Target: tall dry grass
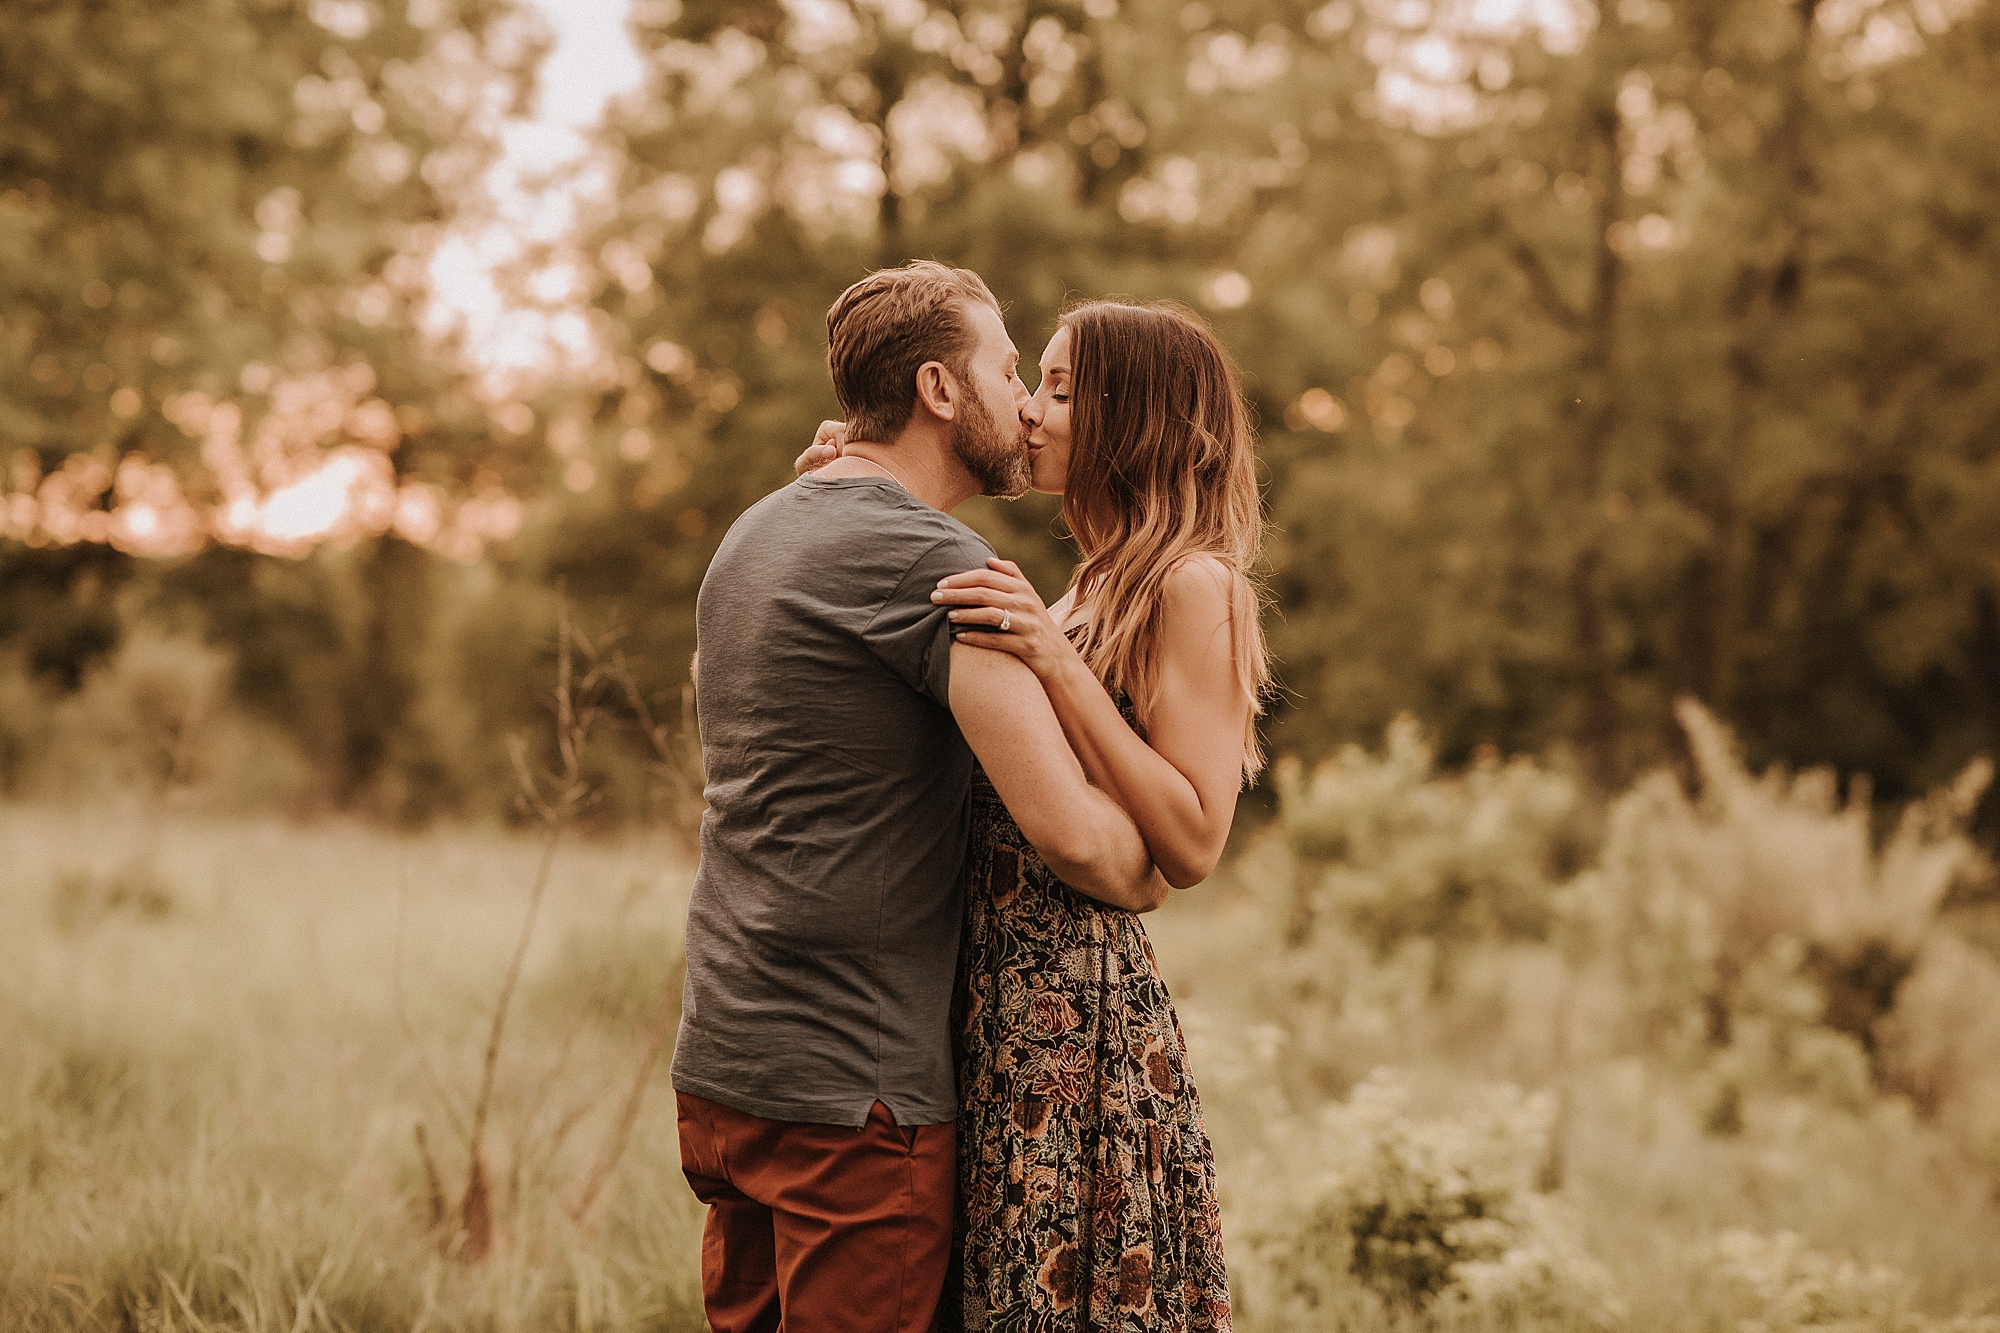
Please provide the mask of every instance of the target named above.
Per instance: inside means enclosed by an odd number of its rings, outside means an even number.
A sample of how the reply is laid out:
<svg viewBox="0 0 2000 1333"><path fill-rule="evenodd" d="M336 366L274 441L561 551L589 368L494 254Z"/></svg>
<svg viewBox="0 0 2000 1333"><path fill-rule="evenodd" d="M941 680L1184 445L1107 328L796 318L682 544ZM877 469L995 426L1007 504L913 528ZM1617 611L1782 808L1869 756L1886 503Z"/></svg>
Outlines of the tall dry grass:
<svg viewBox="0 0 2000 1333"><path fill-rule="evenodd" d="M1987 868L1963 832L1964 788L1886 822L1821 776L1747 772L1720 729L1696 736L1697 768L1644 782L1620 800L1595 844L1563 776L1524 760L1441 773L1417 729L1402 728L1383 752L1353 751L1315 774L1291 773L1281 826L1146 923L1181 1011L1218 1158L1239 1326L1249 1332L1542 1329L1573 1333L2000 1333L2000 965L1958 904ZM560 844L510 1004L485 1130L491 1248L477 1259L462 1240L468 1121L544 841L490 829L399 835L359 826L170 814L153 827L132 807L0 807L0 1034L0 1329L697 1330L698 1210L678 1175L669 1088L656 1067L596 1208L568 1207L615 1135L663 996L672 994L688 874L680 833ZM107 890L150 844L148 892Z"/></svg>
<svg viewBox="0 0 2000 1333"><path fill-rule="evenodd" d="M8 941L0 998L0 1323L6 1329L699 1329L696 1208L678 1174L670 1091L656 1073L601 1205L576 1222L561 1201L615 1127L640 1040L678 946L687 875L684 861L656 839L567 846L552 867L543 922L526 957L512 1029L496 1066L486 1155L493 1180L494 1251L476 1265L444 1252L412 1127L423 1121L442 1168L462 1181L469 1166L446 1121L469 1111L479 1080L495 992L514 946L539 846L500 831L398 836L358 827L176 817L159 837L150 903L98 900L83 914L66 905L65 884L99 882L129 859L137 814L107 807L67 811L0 807L0 937Z"/></svg>
<svg viewBox="0 0 2000 1333"><path fill-rule="evenodd" d="M1441 772L1415 723L1399 723L1378 753L1353 748L1312 772L1280 769L1281 823L1205 889L1206 909L1152 925L1190 1035L1221 1172L1240 1314L1246 1327L1614 1326L1630 1330L2000 1328L2000 967L1954 903L1991 897L1993 869L1964 831L1984 766L1910 810L1880 822L1860 782L1842 799L1832 774L1748 771L1719 723L1689 706L1690 770L1652 775L1614 803L1594 846L1579 838L1577 791L1559 771L1484 757L1465 772Z"/></svg>

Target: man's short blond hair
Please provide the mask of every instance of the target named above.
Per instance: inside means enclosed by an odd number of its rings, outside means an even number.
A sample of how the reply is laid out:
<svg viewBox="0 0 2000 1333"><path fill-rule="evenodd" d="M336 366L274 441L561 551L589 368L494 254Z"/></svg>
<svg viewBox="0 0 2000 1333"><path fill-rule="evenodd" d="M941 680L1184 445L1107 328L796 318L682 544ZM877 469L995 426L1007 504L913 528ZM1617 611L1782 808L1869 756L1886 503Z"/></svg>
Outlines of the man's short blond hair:
<svg viewBox="0 0 2000 1333"><path fill-rule="evenodd" d="M916 404L916 372L925 362L939 361L962 382L967 381L974 335L965 310L975 301L1000 311L998 302L978 274L925 259L875 272L847 288L828 311L829 366L834 388L847 422L849 439L888 443L907 426Z"/></svg>

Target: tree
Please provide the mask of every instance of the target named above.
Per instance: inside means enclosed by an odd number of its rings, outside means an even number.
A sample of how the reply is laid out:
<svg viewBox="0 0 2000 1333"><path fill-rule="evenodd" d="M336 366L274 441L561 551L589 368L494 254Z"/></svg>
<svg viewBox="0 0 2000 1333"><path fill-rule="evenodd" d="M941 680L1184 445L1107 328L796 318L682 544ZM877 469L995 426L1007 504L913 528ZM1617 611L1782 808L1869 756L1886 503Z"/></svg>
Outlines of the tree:
<svg viewBox="0 0 2000 1333"><path fill-rule="evenodd" d="M11 485L0 519L0 632L44 679L69 687L115 643L121 622L109 594L125 583L242 653L244 693L310 742L345 755L343 788L366 781L391 743L338 697L369 698L383 729L409 711L368 661L345 658L356 679L328 690L319 656L350 640L382 648L398 602L421 602L431 562L396 549L409 542L465 558L518 521L503 486L520 471L452 358L435 354L414 328L426 249L493 155L498 122L525 93L537 32L507 0L419 0L387 9L364 0L27 0L0 13L0 420ZM277 568L328 541L371 545L369 605L358 617L336 606L339 571Z"/></svg>
<svg viewBox="0 0 2000 1333"><path fill-rule="evenodd" d="M867 267L925 253L982 269L1012 299L1015 334L1030 353L1067 295L1187 298L1205 307L1244 366L1269 468L1277 647L1289 692L1278 743L1318 752L1413 709L1437 726L1449 756L1491 739L1513 750L1569 745L1601 787L1670 752L1672 697L1701 695L1771 752L1880 770L1894 793L1934 780L2000 728L1979 646L1982 576L1952 558L1988 520L1967 452L1990 426L1978 300L1995 274L1976 215L1992 188L1970 143L1990 123L1983 21L1923 10L1581 4L1509 15L1376 4L1117 6L705 5L641 11L655 78L615 126L629 172L623 212L600 235L601 304L624 344L619 387L588 411L587 447L604 456L642 427L666 442L644 466L612 469L638 513L607 496L558 529L559 568L607 591L640 584L683 658L693 592L709 546L736 511L787 478L789 459L830 404L811 327L824 302ZM1050 505L973 506L967 512L1054 590L1071 556L1049 533ZM1953 514L1951 535L1922 533L1861 439L1886 427ZM1866 648L1885 609L1924 631ZM1908 39L1877 51L1882 22Z"/></svg>

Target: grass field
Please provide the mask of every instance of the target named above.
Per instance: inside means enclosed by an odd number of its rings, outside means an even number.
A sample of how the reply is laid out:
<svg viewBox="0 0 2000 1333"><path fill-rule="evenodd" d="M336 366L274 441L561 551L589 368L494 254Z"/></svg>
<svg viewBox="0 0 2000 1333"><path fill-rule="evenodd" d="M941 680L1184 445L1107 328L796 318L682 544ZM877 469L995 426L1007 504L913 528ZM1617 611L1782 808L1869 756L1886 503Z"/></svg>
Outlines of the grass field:
<svg viewBox="0 0 2000 1333"><path fill-rule="evenodd" d="M0 1072L0 1328L701 1328L695 1272L698 1213L677 1172L670 1091L659 1067L602 1205L575 1223L560 1198L590 1166L622 1104L677 946L687 871L654 843L574 846L560 853L500 1057L485 1155L494 1173L495 1250L479 1265L442 1258L413 1127L425 1124L448 1200L457 1203L467 1164L450 1120L470 1117L494 1002L522 921L539 846L499 832L404 837L334 824L303 828L267 821L174 822L161 839L150 882L133 885L127 867L143 819L112 810L69 813L13 808L0 813L0 936L9 941L0 1004L9 1056Z"/></svg>
<svg viewBox="0 0 2000 1333"><path fill-rule="evenodd" d="M559 853L498 1060L484 1158L491 1173L492 1249L482 1261L448 1253L415 1129L424 1125L448 1214L467 1184L461 1133L471 1116L495 1001L522 923L540 844L528 835L464 830L405 836L353 825L179 817L154 833L141 811L0 806L0 1329L698 1330L697 1210L679 1177L664 1061L654 1071L609 1185L579 1218L569 1205L616 1130L676 957L688 872L663 838L574 844ZM1895 1097L1843 1108L1806 1098L1751 1098L1729 1134L1706 1125L1698 1090L1640 1059L1567 1056L1550 1048L1562 966L1551 950L1496 948L1467 961L1447 995L1406 966L1335 958L1348 999L1313 1033L1304 1015L1272 1009L1265 860L1254 854L1148 921L1187 1026L1216 1144L1244 1329L1450 1325L1709 1329L2000 1327L2000 1220L1993 1179ZM1322 1206L1326 1181L1372 1173L1437 1200L1482 1197L1493 1216L1438 1223L1444 1246L1504 1223L1487 1262L1438 1278L1460 1298L1405 1309L1356 1295L1354 1231ZM1349 1085L1379 1063L1401 1080L1349 1098Z"/></svg>

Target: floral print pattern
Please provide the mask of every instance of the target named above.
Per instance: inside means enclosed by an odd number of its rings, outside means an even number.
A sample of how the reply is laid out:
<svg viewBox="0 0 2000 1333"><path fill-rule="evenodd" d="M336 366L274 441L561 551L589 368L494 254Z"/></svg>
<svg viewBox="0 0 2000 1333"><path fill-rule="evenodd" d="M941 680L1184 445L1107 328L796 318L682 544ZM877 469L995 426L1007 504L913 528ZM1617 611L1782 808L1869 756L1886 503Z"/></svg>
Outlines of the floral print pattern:
<svg viewBox="0 0 2000 1333"><path fill-rule="evenodd" d="M1176 1016L1139 917L1080 896L1057 879L1021 834L983 774L975 774L965 922L953 1016L960 1102L958 1296L947 1293L946 1327L978 1333L1204 1333L1231 1327L1212 1155Z"/></svg>

